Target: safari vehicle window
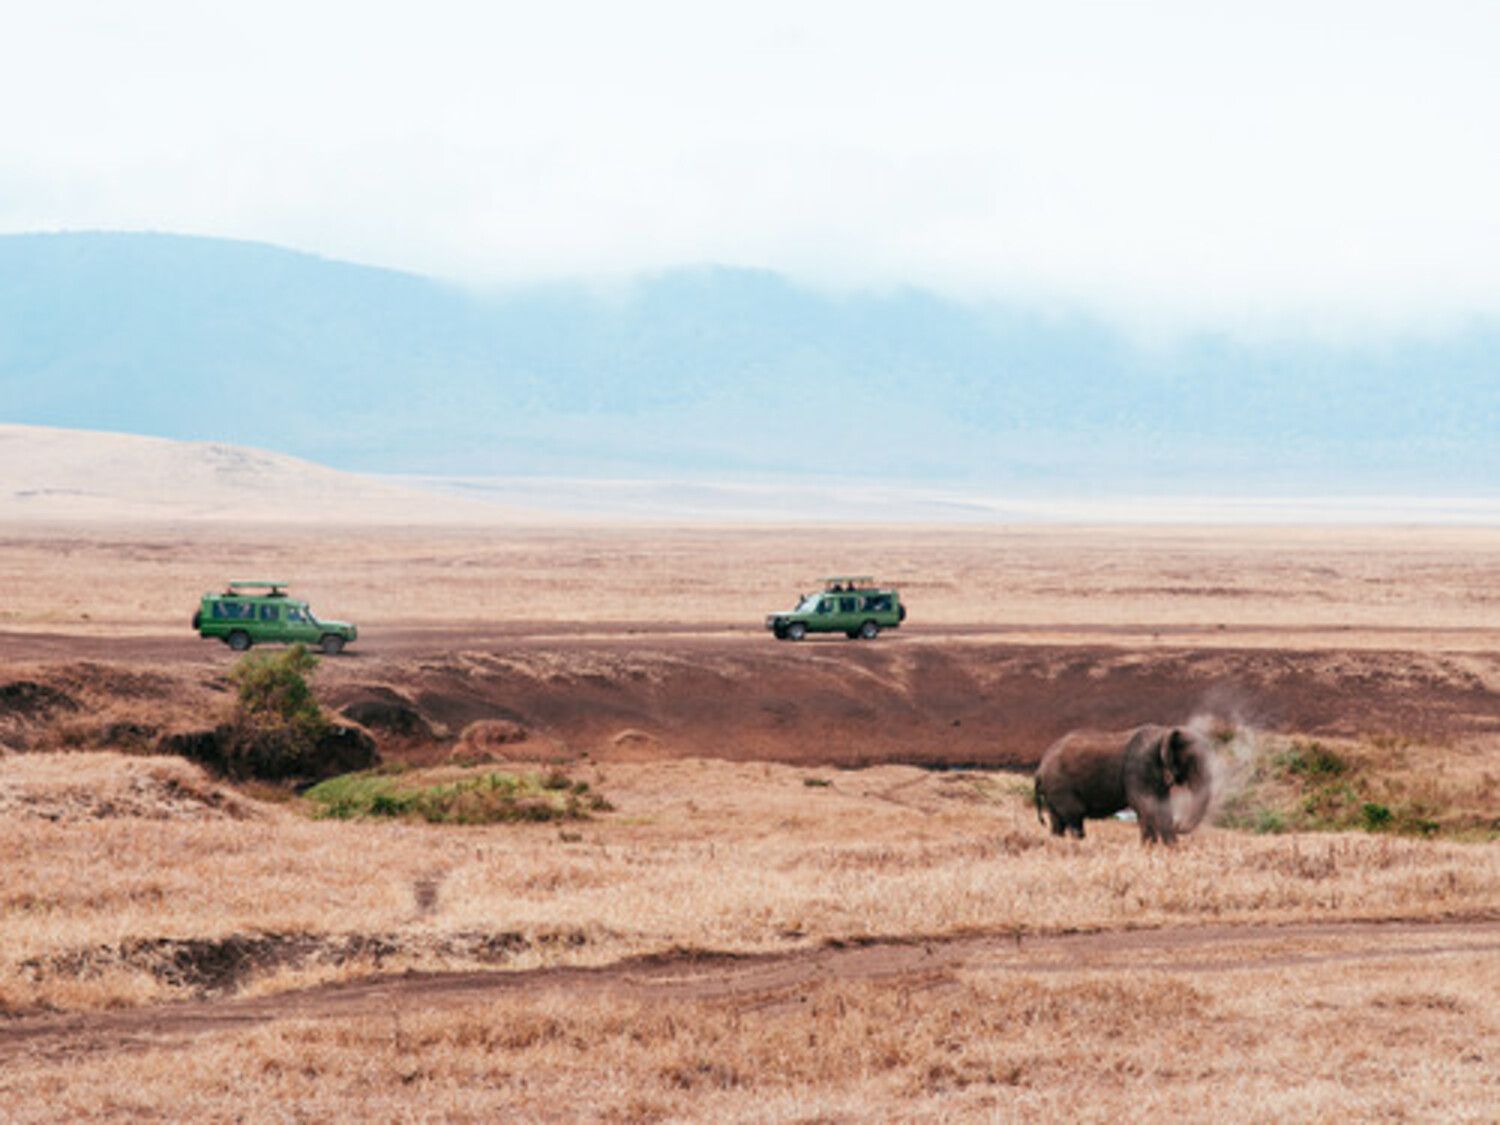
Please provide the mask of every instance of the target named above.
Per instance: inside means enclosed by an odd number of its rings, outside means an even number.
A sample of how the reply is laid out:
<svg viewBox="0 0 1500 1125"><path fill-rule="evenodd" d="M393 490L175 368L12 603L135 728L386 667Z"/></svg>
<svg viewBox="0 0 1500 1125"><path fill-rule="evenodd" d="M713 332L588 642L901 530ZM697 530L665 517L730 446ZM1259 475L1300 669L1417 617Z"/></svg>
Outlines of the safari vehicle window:
<svg viewBox="0 0 1500 1125"><path fill-rule="evenodd" d="M819 601L819 595L813 594L803 598L797 606L795 612L813 612L816 608Z"/></svg>
<svg viewBox="0 0 1500 1125"><path fill-rule="evenodd" d="M261 621L271 622L278 620L278 607L270 604L264 604L259 607L259 617Z"/></svg>
<svg viewBox="0 0 1500 1125"><path fill-rule="evenodd" d="M233 602L215 601L212 606L212 616L217 619L240 620L247 619L253 615L253 607L240 602Z"/></svg>
<svg viewBox="0 0 1500 1125"><path fill-rule="evenodd" d="M857 599L853 597L842 597L838 599L839 603L839 611L843 613L852 613L856 611L857 603Z"/></svg>
<svg viewBox="0 0 1500 1125"><path fill-rule="evenodd" d="M863 610L870 612L888 612L892 609L891 597L887 595L872 595L864 598Z"/></svg>
<svg viewBox="0 0 1500 1125"><path fill-rule="evenodd" d="M288 606L286 612L286 618L289 622L300 623L305 620L302 610L296 606Z"/></svg>
<svg viewBox="0 0 1500 1125"><path fill-rule="evenodd" d="M831 613L834 606L833 599L821 599L817 606L817 613L821 615Z"/></svg>

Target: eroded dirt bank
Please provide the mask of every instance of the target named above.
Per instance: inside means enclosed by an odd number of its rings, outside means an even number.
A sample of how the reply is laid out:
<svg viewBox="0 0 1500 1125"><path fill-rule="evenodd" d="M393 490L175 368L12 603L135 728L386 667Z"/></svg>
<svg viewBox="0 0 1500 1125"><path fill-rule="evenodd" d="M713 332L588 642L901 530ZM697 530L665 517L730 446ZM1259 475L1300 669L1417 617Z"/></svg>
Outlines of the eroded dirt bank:
<svg viewBox="0 0 1500 1125"><path fill-rule="evenodd" d="M615 993L655 1001L716 1001L758 1005L795 1004L803 991L823 981L877 981L886 985L925 988L950 983L965 969L1080 975L1102 971L1210 974L1365 961L1413 963L1432 957L1467 954L1489 956L1500 950L1500 920L1476 918L1429 922L1174 927L1156 930L1027 936L1021 932L938 938L873 939L768 955L733 955L691 950L634 958L598 968L559 968L520 972L411 973L372 977L268 996L187 1002L115 1012L27 1017L0 1024L0 1057L112 1050L241 1029L276 1020L385 1017L404 1009L429 1011L518 995Z"/></svg>
<svg viewBox="0 0 1500 1125"><path fill-rule="evenodd" d="M834 640L782 645L757 636L611 634L515 636L481 647L457 632L427 636L425 645L383 652L378 645L322 664L315 683L325 704L361 715L389 757L419 759L447 753L468 724L494 719L512 733L511 754L612 761L692 756L842 766L894 763L1029 767L1055 737L1080 726L1115 728L1210 713L1265 729L1329 735L1394 735L1436 741L1500 732L1500 656L1460 653L1001 644L954 636L893 636L869 644ZM225 704L231 655L218 646L136 641L89 649L90 659L69 658L61 638L36 643L12 634L0 641L0 742L25 749L63 726L75 746L138 748L165 730L202 726Z"/></svg>

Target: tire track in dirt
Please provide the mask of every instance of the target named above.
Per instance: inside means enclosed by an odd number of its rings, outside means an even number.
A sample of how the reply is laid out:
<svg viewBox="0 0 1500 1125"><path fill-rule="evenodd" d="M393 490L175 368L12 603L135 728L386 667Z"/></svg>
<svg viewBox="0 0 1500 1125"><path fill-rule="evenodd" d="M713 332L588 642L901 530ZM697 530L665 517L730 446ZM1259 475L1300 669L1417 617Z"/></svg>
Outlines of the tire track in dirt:
<svg viewBox="0 0 1500 1125"><path fill-rule="evenodd" d="M1452 954L1500 956L1500 918L1483 917L1425 922L1406 921L1192 926L1143 930L1031 935L1019 931L924 939L861 938L782 953L742 954L684 949L642 956L599 967L572 967L519 971L416 972L367 978L258 997L198 1001L106 1012L22 1017L0 1024L0 1062L25 1056L52 1057L169 1045L204 1035L245 1030L279 1021L385 1017L404 1010L426 1011L550 993L612 995L629 999L732 1003L745 1009L778 1006L804 990L828 984L864 982L919 989L949 984L965 971L1060 975L1119 970L1209 974L1304 967L1335 962L1412 960Z"/></svg>

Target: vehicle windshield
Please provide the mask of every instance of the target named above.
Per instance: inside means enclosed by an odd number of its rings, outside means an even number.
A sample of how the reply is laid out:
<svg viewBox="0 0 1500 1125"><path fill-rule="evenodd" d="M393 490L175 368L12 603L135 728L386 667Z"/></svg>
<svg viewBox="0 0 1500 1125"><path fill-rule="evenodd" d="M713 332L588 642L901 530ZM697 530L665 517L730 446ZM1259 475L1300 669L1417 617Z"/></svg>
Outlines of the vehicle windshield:
<svg viewBox="0 0 1500 1125"><path fill-rule="evenodd" d="M818 603L823 595L819 593L816 593L804 596L796 607L794 612L813 612L816 608Z"/></svg>

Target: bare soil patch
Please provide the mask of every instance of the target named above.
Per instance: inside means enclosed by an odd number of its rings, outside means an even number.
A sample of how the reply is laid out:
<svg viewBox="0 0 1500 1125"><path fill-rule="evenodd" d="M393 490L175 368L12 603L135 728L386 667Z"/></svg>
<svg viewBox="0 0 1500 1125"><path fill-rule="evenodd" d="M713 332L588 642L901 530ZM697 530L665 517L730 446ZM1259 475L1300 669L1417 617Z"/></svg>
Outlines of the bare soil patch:
<svg viewBox="0 0 1500 1125"><path fill-rule="evenodd" d="M1021 645L899 637L863 645L844 641L794 646L758 638L612 636L565 639L515 638L495 649L443 648L444 636L429 636L430 649L411 656L326 659L313 678L319 697L334 711L368 718L380 754L387 759L429 765L451 756L610 761L704 756L852 767L882 763L1027 768L1060 735L1077 728L1123 729L1145 722L1182 722L1207 713L1259 728L1345 738L1388 736L1440 743L1500 734L1500 655L1367 650L1346 653L1262 649L1126 649L1110 646ZM30 662L27 681L75 700L76 708L0 718L0 739L19 749L145 748L155 730L196 735L226 720L229 704L223 678L230 659L226 649L216 662L154 663L148 699L132 698L118 687L139 671L130 660L90 662L91 685L74 662Z"/></svg>

